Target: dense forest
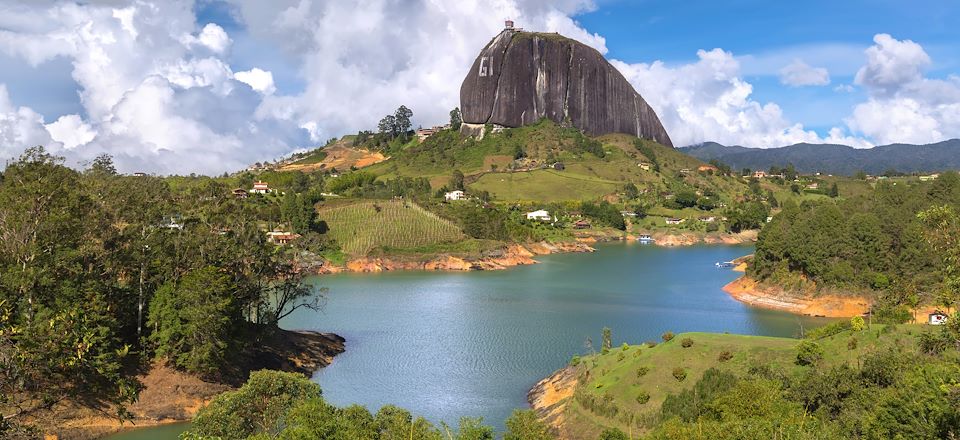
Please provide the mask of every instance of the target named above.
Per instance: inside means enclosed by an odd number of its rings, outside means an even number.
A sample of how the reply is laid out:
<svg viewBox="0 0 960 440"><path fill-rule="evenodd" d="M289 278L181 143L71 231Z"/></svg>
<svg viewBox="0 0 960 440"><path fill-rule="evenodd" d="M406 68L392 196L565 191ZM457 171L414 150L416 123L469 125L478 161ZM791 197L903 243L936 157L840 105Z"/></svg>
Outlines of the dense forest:
<svg viewBox="0 0 960 440"><path fill-rule="evenodd" d="M873 192L850 198L797 204L785 203L782 210L760 233L755 256L748 273L757 279L800 290L814 287L842 292L874 294L881 299L881 306L915 306L922 303L944 304L956 293L943 284L943 273L949 266L944 259L945 255L928 238L930 217L923 214L934 208L945 207L956 209L960 204L960 175L949 171L933 182L910 184L878 183Z"/></svg>
<svg viewBox="0 0 960 440"><path fill-rule="evenodd" d="M134 374L155 359L162 359L182 370L216 380L225 380L233 361L296 307L317 307L317 297L302 282L287 251L268 242L259 224L275 207L278 215L308 224L314 222L312 209L305 211L291 198L286 209L276 204L243 203L232 196L229 187L211 180L206 184L175 191L165 179L146 176L120 176L109 157L100 157L81 173L65 166L38 146L7 166L0 181L0 412L0 438L35 437L29 422L64 400L100 407L117 408L119 418L125 416L124 405L135 400L139 387Z"/></svg>

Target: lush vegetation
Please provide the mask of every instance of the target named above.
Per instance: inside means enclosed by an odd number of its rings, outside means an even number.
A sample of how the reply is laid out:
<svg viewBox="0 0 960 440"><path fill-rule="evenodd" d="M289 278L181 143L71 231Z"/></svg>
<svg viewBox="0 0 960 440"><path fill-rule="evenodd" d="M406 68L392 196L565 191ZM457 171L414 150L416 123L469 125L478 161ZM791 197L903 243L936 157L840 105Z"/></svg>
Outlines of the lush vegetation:
<svg viewBox="0 0 960 440"><path fill-rule="evenodd" d="M109 157L100 157L82 173L69 168L38 146L7 166L0 181L0 415L0 438L33 437L30 422L58 403L69 401L114 410L123 418L125 405L135 399L140 385L133 378L138 366L154 358L208 378L219 379L230 370L225 368L259 333L276 328L277 321L297 307L316 307L311 291L304 286L287 253L267 242L261 225L280 214L279 203L262 200L236 200L228 186L210 179L176 190L166 180L148 176L136 177L118 175Z"/></svg>
<svg viewBox="0 0 960 440"><path fill-rule="evenodd" d="M288 373L261 371L252 374L248 382L237 390L220 395L198 413L191 430L180 437L185 440L216 439L355 439L386 440L391 439L434 440L450 439L459 440L494 440L494 428L484 425L481 419L464 417L456 428L441 424L438 428L421 417L415 417L404 409L387 404L373 415L364 407L356 405L342 408L331 405L322 398L319 385L302 376ZM506 431L503 435L503 440L549 440L554 438L544 423L540 421L532 411L517 410L505 421Z"/></svg>
<svg viewBox="0 0 960 440"><path fill-rule="evenodd" d="M938 247L948 242L944 238L930 239L939 222L921 214L934 207L946 207L953 209L960 205L960 176L951 172L932 182L912 185L879 183L874 190L862 195L834 201L808 202L800 204L785 203L782 210L761 232L753 261L747 272L757 279L799 289L808 287L829 288L843 292L873 293L882 299L882 306L892 307L934 303L945 304L942 297L955 295L955 290L943 283L943 273L951 267L943 258L949 251Z"/></svg>
<svg viewBox="0 0 960 440"><path fill-rule="evenodd" d="M564 411L565 429L572 438L594 438L625 433L624 438L678 439L832 439L853 438L876 439L901 438L932 439L951 438L960 432L960 353L958 343L960 324L945 329L916 325L868 325L856 318L845 325L832 325L828 332L811 332L805 340L697 333L687 333L655 346L626 346L600 354L578 358L579 386Z"/></svg>

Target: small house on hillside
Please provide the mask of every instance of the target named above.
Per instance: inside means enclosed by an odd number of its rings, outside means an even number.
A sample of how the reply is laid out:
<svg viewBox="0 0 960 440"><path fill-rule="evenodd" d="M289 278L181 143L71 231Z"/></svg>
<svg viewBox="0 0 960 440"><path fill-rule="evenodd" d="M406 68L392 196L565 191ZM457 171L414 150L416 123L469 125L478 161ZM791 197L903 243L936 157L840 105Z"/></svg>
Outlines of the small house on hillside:
<svg viewBox="0 0 960 440"><path fill-rule="evenodd" d="M434 128L422 128L415 131L419 142L423 142L424 141L431 136L437 132Z"/></svg>
<svg viewBox="0 0 960 440"><path fill-rule="evenodd" d="M456 190L445 193L444 198L448 201L455 201L466 200L466 195L464 191L460 190Z"/></svg>
<svg viewBox="0 0 960 440"><path fill-rule="evenodd" d="M182 216L178 214L172 214L164 217L163 221L161 223L161 227L166 229L170 229L183 230L184 226Z"/></svg>
<svg viewBox="0 0 960 440"><path fill-rule="evenodd" d="M668 218L665 220L667 225L677 225L681 224L685 222L685 219L679 218Z"/></svg>
<svg viewBox="0 0 960 440"><path fill-rule="evenodd" d="M758 179L765 178L767 177L767 173L764 171L760 170L753 172L753 177L758 178Z"/></svg>
<svg viewBox="0 0 960 440"><path fill-rule="evenodd" d="M299 234L288 232L276 231L267 232L267 238L269 242L279 245L285 245L301 237Z"/></svg>
<svg viewBox="0 0 960 440"><path fill-rule="evenodd" d="M643 170L646 171L650 171L651 167L651 164L649 163L642 162L637 165Z"/></svg>
<svg viewBox="0 0 960 440"><path fill-rule="evenodd" d="M692 172L691 170L687 168L684 168L680 170L680 173L686 175L690 174Z"/></svg>
<svg viewBox="0 0 960 440"><path fill-rule="evenodd" d="M591 223L586 220L582 219L577 221L573 224L574 229L588 229L591 227Z"/></svg>
<svg viewBox="0 0 960 440"><path fill-rule="evenodd" d="M924 176L920 176L919 179L921 181L931 181L935 180L939 178L939 174L935 172L935 174L926 175Z"/></svg>
<svg viewBox="0 0 960 440"><path fill-rule="evenodd" d="M552 218L547 210L536 210L538 211L528 212L525 217L529 220L547 221L551 221Z"/></svg>
<svg viewBox="0 0 960 440"><path fill-rule="evenodd" d="M928 325L944 325L948 319L948 315L938 310L928 315Z"/></svg>
<svg viewBox="0 0 960 440"><path fill-rule="evenodd" d="M247 191L242 188L237 188L232 191L232 195L236 198L239 199L243 199L247 198L248 194Z"/></svg>
<svg viewBox="0 0 960 440"><path fill-rule="evenodd" d="M250 191L250 193L261 194L267 194L271 192L271 190L267 182L259 181L259 180L254 183L253 187Z"/></svg>
<svg viewBox="0 0 960 440"><path fill-rule="evenodd" d="M701 216L703 217L699 217L699 221L707 223L712 223L716 221L716 217L714 216Z"/></svg>

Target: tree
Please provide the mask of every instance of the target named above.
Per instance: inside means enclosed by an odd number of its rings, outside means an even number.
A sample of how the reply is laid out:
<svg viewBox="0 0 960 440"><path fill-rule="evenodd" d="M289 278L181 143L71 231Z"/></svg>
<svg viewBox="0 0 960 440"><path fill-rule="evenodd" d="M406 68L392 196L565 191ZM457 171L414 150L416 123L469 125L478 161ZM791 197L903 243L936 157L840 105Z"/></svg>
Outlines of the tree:
<svg viewBox="0 0 960 440"><path fill-rule="evenodd" d="M191 372L209 375L216 373L226 360L228 350L234 343L232 330L238 317L232 295L233 286L229 278L214 267L209 266L188 272L179 282L170 280L158 290L150 306L148 324L154 330L149 339L155 344L157 357L170 360L176 366Z"/></svg>
<svg viewBox="0 0 960 440"><path fill-rule="evenodd" d="M326 288L321 288L316 294L311 287L303 282L303 273L297 270L291 265L283 265L272 278L274 279L265 290L265 299L259 304L266 305L267 317L259 322L277 327L280 320L291 314L295 311L302 308L317 311L321 310Z"/></svg>
<svg viewBox="0 0 960 440"><path fill-rule="evenodd" d="M450 187L454 190L458 190L462 191L465 190L464 179L464 175L459 169L455 169L452 174L450 183Z"/></svg>
<svg viewBox="0 0 960 440"><path fill-rule="evenodd" d="M449 112L450 117L450 121L451 129L456 131L459 130L462 124L462 119L461 112L458 106Z"/></svg>
<svg viewBox="0 0 960 440"><path fill-rule="evenodd" d="M834 182L831 186L828 192L828 196L832 198L835 198L839 196L839 191L838 186L836 182Z"/></svg>
<svg viewBox="0 0 960 440"><path fill-rule="evenodd" d="M296 373L263 370L251 373L250 377L244 385L235 391L229 391L217 396L207 405L201 408L192 422L191 434L201 438L243 439L258 434L274 436L283 430L287 424L286 419L291 408L308 399L320 399L321 393L319 385Z"/></svg>
<svg viewBox="0 0 960 440"><path fill-rule="evenodd" d="M98 155L93 161L88 171L92 174L100 176L114 176L118 174L111 155L103 153L105 154Z"/></svg>
<svg viewBox="0 0 960 440"><path fill-rule="evenodd" d="M555 437L550 433L549 428L543 421L541 421L535 412L531 410L514 410L511 416L505 421L506 431L503 436L503 440L553 440Z"/></svg>
<svg viewBox="0 0 960 440"><path fill-rule="evenodd" d="M394 130L394 136L401 136L404 140L407 138L407 134L410 130L412 125L411 120L413 113L411 110L403 105L401 105L396 111L394 115L394 121L395 125Z"/></svg>
<svg viewBox="0 0 960 440"><path fill-rule="evenodd" d="M602 330L602 340L601 347L602 351L610 350L612 347L612 332L610 328L604 327Z"/></svg>
<svg viewBox="0 0 960 440"><path fill-rule="evenodd" d="M397 136L397 124L396 117L392 115L388 115L382 118L378 124L378 129L380 134L388 137L392 139Z"/></svg>
<svg viewBox="0 0 960 440"><path fill-rule="evenodd" d="M696 206L698 198L697 194L691 190L682 190L676 194L675 199L676 203L685 208Z"/></svg>
<svg viewBox="0 0 960 440"><path fill-rule="evenodd" d="M628 440L627 434L620 430L616 428L606 428L601 434L598 440Z"/></svg>

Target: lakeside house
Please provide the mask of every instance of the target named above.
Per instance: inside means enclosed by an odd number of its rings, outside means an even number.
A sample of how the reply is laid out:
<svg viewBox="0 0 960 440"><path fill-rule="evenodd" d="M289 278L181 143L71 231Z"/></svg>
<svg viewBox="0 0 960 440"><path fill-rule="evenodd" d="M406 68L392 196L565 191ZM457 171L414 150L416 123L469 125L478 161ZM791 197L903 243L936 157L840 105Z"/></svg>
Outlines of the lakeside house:
<svg viewBox="0 0 960 440"><path fill-rule="evenodd" d="M919 177L919 180L924 182L931 181L935 180L939 178L939 173L935 173L935 174L926 175L922 176Z"/></svg>
<svg viewBox="0 0 960 440"><path fill-rule="evenodd" d="M946 314L938 310L933 312L928 315L928 325L944 325L949 317Z"/></svg>
<svg viewBox="0 0 960 440"><path fill-rule="evenodd" d="M712 165L700 165L698 168L698 172L716 172L720 170L716 167Z"/></svg>
<svg viewBox="0 0 960 440"><path fill-rule="evenodd" d="M235 198L240 199L246 199L248 195L247 191L242 188L237 188L233 190L232 189L232 194Z"/></svg>
<svg viewBox="0 0 960 440"><path fill-rule="evenodd" d="M685 222L686 220L687 219L677 218L668 218L665 220L667 225L679 225Z"/></svg>
<svg viewBox="0 0 960 440"><path fill-rule="evenodd" d="M812 190L817 190L819 187L819 183L818 185L817 181L806 186L806 188Z"/></svg>
<svg viewBox="0 0 960 440"><path fill-rule="evenodd" d="M582 219L577 221L573 224L574 229L588 229L591 227L591 223L586 220Z"/></svg>
<svg viewBox="0 0 960 440"><path fill-rule="evenodd" d="M637 213L632 211L621 211L620 214L625 217L637 217Z"/></svg>
<svg viewBox="0 0 960 440"><path fill-rule="evenodd" d="M712 223L716 221L716 217L714 216L703 216L698 218L699 221L707 223Z"/></svg>
<svg viewBox="0 0 960 440"><path fill-rule="evenodd" d="M541 209L541 210L534 211L526 213L526 217L528 220L547 221L551 221L552 219L549 212Z"/></svg>
<svg viewBox="0 0 960 440"><path fill-rule="evenodd" d="M285 245L301 237L301 235L295 233L279 231L271 231L267 233L267 241L279 245Z"/></svg>
<svg viewBox="0 0 960 440"><path fill-rule="evenodd" d="M459 201L467 199L465 192L461 190L456 190L445 193L444 198L448 201Z"/></svg>
<svg viewBox="0 0 960 440"><path fill-rule="evenodd" d="M253 188L248 192L256 194L267 194L272 191L269 187L268 183L259 180L254 183Z"/></svg>
<svg viewBox="0 0 960 440"><path fill-rule="evenodd" d="M653 235L647 234L640 234L637 240L641 242L642 243L650 243L654 241L655 241L652 236Z"/></svg>

